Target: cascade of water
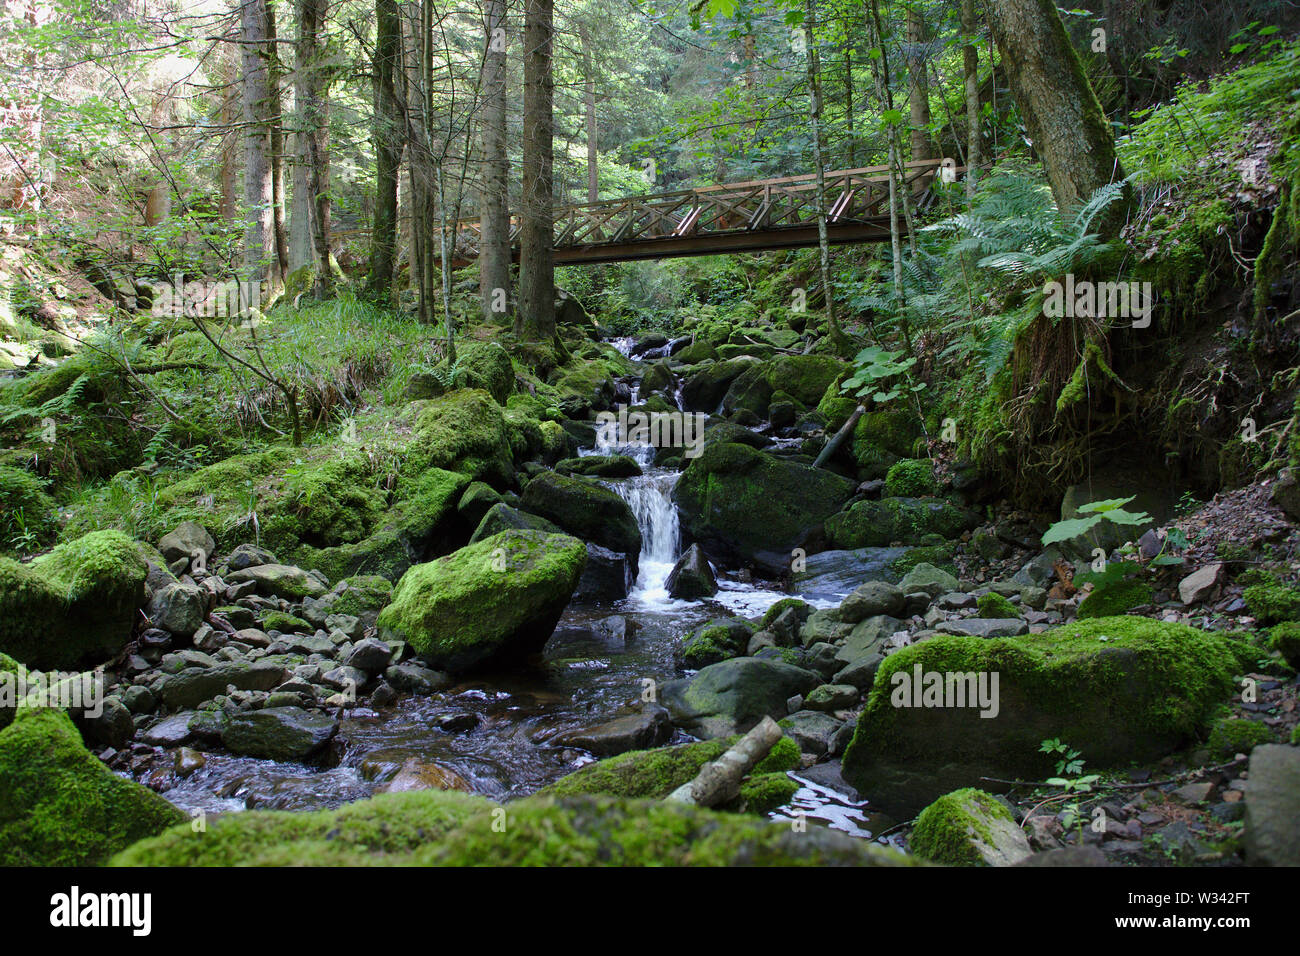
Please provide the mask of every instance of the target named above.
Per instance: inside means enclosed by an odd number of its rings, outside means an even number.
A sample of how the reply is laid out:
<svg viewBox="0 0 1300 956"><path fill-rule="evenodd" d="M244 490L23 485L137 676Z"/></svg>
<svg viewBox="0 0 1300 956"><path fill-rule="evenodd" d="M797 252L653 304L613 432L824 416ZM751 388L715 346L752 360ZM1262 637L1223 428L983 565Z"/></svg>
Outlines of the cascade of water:
<svg viewBox="0 0 1300 956"><path fill-rule="evenodd" d="M665 582L679 556L680 534L678 514L671 497L679 476L674 471L652 470L643 475L611 483L612 487L628 504L637 522L642 537L638 579L634 587L633 597L646 604L660 604L669 601Z"/></svg>

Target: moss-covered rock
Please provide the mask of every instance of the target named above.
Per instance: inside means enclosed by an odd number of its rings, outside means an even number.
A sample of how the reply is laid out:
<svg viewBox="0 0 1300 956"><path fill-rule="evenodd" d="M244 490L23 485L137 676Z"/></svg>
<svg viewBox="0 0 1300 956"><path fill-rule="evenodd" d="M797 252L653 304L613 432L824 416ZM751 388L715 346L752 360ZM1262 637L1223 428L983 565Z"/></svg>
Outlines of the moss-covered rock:
<svg viewBox="0 0 1300 956"><path fill-rule="evenodd" d="M684 666L690 669L699 669L718 662L744 655L753 630L746 622L736 619L725 619L711 622L697 629L683 644L682 657Z"/></svg>
<svg viewBox="0 0 1300 956"><path fill-rule="evenodd" d="M529 530L553 533L563 533L561 528L544 518L512 507L502 501L490 508L471 537L469 543L474 544L507 530Z"/></svg>
<svg viewBox="0 0 1300 956"><path fill-rule="evenodd" d="M118 531L99 531L65 543L27 565L0 556L0 649L32 668L70 670L86 664L98 664L118 653L130 638L137 608L143 603L147 566L139 544Z"/></svg>
<svg viewBox="0 0 1300 956"><path fill-rule="evenodd" d="M819 827L796 833L790 826L659 801L627 801L595 796L547 797L537 796L500 806L483 798L446 791L423 791L382 795L334 810L305 813L258 811L227 815L211 822L200 840L180 826L132 847L111 860L114 866L264 865L577 866L699 865L706 866L844 865L849 866L908 865L902 854Z"/></svg>
<svg viewBox="0 0 1300 956"><path fill-rule="evenodd" d="M138 840L154 835L186 818L182 812L148 789L113 773L87 750L69 717L60 710L38 708L21 710L9 726L0 731L0 866L93 866Z"/></svg>
<svg viewBox="0 0 1300 956"><path fill-rule="evenodd" d="M1093 590L1080 604L1077 611L1077 617L1081 619L1108 617L1121 615L1141 605L1150 603L1153 598L1153 590L1147 582L1136 578L1127 578L1102 585Z"/></svg>
<svg viewBox="0 0 1300 956"><path fill-rule="evenodd" d="M475 389L460 389L431 402L417 416L414 438L407 449L405 468L416 475L430 466L462 473L498 488L508 487L514 482L513 451L503 411L489 393Z"/></svg>
<svg viewBox="0 0 1300 956"><path fill-rule="evenodd" d="M934 474L933 462L927 459L906 459L897 462L888 469L885 480L884 494L888 497L910 497L914 498L931 496L936 493L937 485Z"/></svg>
<svg viewBox="0 0 1300 956"><path fill-rule="evenodd" d="M696 736L711 738L747 732L765 716L784 717L789 697L806 693L822 681L817 674L782 660L739 657L708 665L690 677L668 682L662 688L663 702L677 724Z"/></svg>
<svg viewBox="0 0 1300 956"><path fill-rule="evenodd" d="M682 386L682 399L685 409L711 413L717 410L733 381L748 369L760 364L756 358L738 357L709 364L686 379Z"/></svg>
<svg viewBox="0 0 1300 956"><path fill-rule="evenodd" d="M949 866L1011 865L1029 856L1031 851L1027 839L1008 808L989 793L968 787L945 795L926 807L918 817L909 842L912 852L922 859Z"/></svg>
<svg viewBox="0 0 1300 956"><path fill-rule="evenodd" d="M1269 577L1245 588L1242 595L1251 613L1260 624L1269 625L1281 622L1300 620L1300 591L1275 578Z"/></svg>
<svg viewBox="0 0 1300 956"><path fill-rule="evenodd" d="M1242 718L1220 718L1212 724L1206 747L1215 755L1227 760L1238 753L1249 754L1255 746L1273 742L1273 734L1263 722Z"/></svg>
<svg viewBox="0 0 1300 956"><path fill-rule="evenodd" d="M1279 652L1283 658L1293 669L1300 670L1300 622L1292 621L1286 621L1275 626L1270 630L1269 639L1269 649Z"/></svg>
<svg viewBox="0 0 1300 956"><path fill-rule="evenodd" d="M624 553L634 560L641 551L641 534L635 517L626 501L610 489L594 481L550 472L545 472L530 480L520 502L524 509L553 522L565 531L614 551Z"/></svg>
<svg viewBox="0 0 1300 956"><path fill-rule="evenodd" d="M555 471L561 474L616 479L642 475L642 468L634 459L625 455L592 455L583 457L564 459L555 464Z"/></svg>
<svg viewBox="0 0 1300 956"><path fill-rule="evenodd" d="M1018 607L1005 597L994 592L989 592L979 597L977 601L978 617L992 619L1007 619L1021 616Z"/></svg>
<svg viewBox="0 0 1300 956"><path fill-rule="evenodd" d="M855 501L848 509L828 518L825 524L827 536L834 548L845 549L886 546L895 542L913 542L928 535L938 535L944 538L953 538L978 525L980 516L945 499L892 497L876 500Z"/></svg>
<svg viewBox="0 0 1300 956"><path fill-rule="evenodd" d="M1090 767L1105 767L1158 758L1201 733L1234 688L1234 674L1254 656L1247 644L1189 627L1133 617L1081 621L1041 635L994 639L938 636L897 651L882 662L842 764L845 778L889 813L909 816L946 791L979 784L981 777L1037 779L1052 769L1039 748L1043 739L1060 738L1082 752ZM998 675L997 717L982 718L979 706L931 706L918 688L910 687L918 668L923 673L978 675Z"/></svg>
<svg viewBox="0 0 1300 956"><path fill-rule="evenodd" d="M684 526L709 555L724 561L757 564L778 573L789 570L790 552L817 534L823 521L838 511L854 492L853 482L833 473L771 456L744 445L727 443L709 446L685 468L674 493Z"/></svg>
<svg viewBox="0 0 1300 956"><path fill-rule="evenodd" d="M580 577L586 561L586 547L573 537L530 531L507 531L469 546L436 561L414 567L404 575L395 589L392 602L377 619L382 633L393 639L405 640L423 658L438 670L461 672L492 663L500 663L539 652L549 638Z"/></svg>
<svg viewBox="0 0 1300 956"><path fill-rule="evenodd" d="M28 548L41 542L53 532L57 524L57 506L51 497L46 493L40 480L29 472L5 465L0 465L0 550L9 550L21 542Z"/></svg>
<svg viewBox="0 0 1300 956"><path fill-rule="evenodd" d="M356 616L368 625L373 624L379 612L392 601L393 585L387 578L375 575L357 575L346 579L336 584L331 592L335 595L330 604L329 610L335 614Z"/></svg>
<svg viewBox="0 0 1300 956"><path fill-rule="evenodd" d="M458 383L468 388L486 391L498 404L505 405L515 386L515 375L509 354L499 343L493 342L480 343L467 342L457 345L457 357L461 378Z"/></svg>

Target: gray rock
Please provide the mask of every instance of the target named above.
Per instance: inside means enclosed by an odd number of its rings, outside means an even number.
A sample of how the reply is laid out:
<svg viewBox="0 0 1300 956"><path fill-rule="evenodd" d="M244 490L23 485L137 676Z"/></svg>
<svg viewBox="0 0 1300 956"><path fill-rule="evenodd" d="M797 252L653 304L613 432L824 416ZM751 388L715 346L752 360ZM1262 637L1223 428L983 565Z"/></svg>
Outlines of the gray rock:
<svg viewBox="0 0 1300 956"><path fill-rule="evenodd" d="M235 754L285 761L302 760L319 750L333 737L338 727L337 721L327 714L305 710L299 707L276 707L236 714L228 719L221 735L222 743Z"/></svg>
<svg viewBox="0 0 1300 956"><path fill-rule="evenodd" d="M858 689L850 684L822 684L811 691L805 698L804 705L806 709L824 712L832 712L852 707L857 703L859 695Z"/></svg>
<svg viewBox="0 0 1300 956"><path fill-rule="evenodd" d="M180 637L191 638L202 624L206 611L207 597L202 589L194 585L177 582L165 586L155 593L149 605L148 615L153 625Z"/></svg>
<svg viewBox="0 0 1300 956"><path fill-rule="evenodd" d="M880 580L889 581L896 580L897 575L889 569L892 563L906 553L906 548L862 548L864 549L823 551L803 558L802 570L796 570L792 576L794 589L801 597L824 600L842 600L866 581Z"/></svg>
<svg viewBox="0 0 1300 956"><path fill-rule="evenodd" d="M562 747L573 747L587 751L599 757L615 756L630 750L644 750L666 743L673 737L673 729L667 710L652 704L639 713L624 716L593 726L563 732L550 740L551 745Z"/></svg>
<svg viewBox="0 0 1300 956"><path fill-rule="evenodd" d="M241 544L234 549L228 557L225 562L230 571L237 571L261 565L278 564L276 557L269 550L250 544Z"/></svg>
<svg viewBox="0 0 1300 956"><path fill-rule="evenodd" d="M1300 747L1281 745L1258 745L1250 754L1249 779L1245 800L1246 805L1244 838L1247 862L1254 866L1300 866Z"/></svg>
<svg viewBox="0 0 1300 956"><path fill-rule="evenodd" d="M876 616L860 622L844 639L835 657L843 664L847 665L869 656L882 652L889 637L902 626L902 622L897 619L885 616Z"/></svg>
<svg viewBox="0 0 1300 956"><path fill-rule="evenodd" d="M193 739L195 734L190 724L195 715L194 711L187 710L165 717L144 730L140 735L141 742L155 746L172 747L183 745Z"/></svg>
<svg viewBox="0 0 1300 956"><path fill-rule="evenodd" d="M805 646L820 642L834 643L848 636L853 631L853 625L840 619L838 608L826 608L815 610L801 626L799 636L801 643Z"/></svg>
<svg viewBox="0 0 1300 956"><path fill-rule="evenodd" d="M297 601L307 598L318 598L327 593L328 589L318 577L300 568L278 564L261 564L233 572L226 577L233 585L250 581L255 582L259 594Z"/></svg>
<svg viewBox="0 0 1300 956"><path fill-rule="evenodd" d="M971 618L940 622L935 629L942 634L988 638L1017 636L1027 634L1029 630L1028 622L1021 618L1002 619L994 618Z"/></svg>
<svg viewBox="0 0 1300 956"><path fill-rule="evenodd" d="M855 624L866 618L881 615L896 617L903 612L905 600L903 589L883 581L870 581L856 588L841 604L839 617L843 621Z"/></svg>
<svg viewBox="0 0 1300 956"><path fill-rule="evenodd" d="M787 699L796 694L805 693L821 681L812 671L779 661L742 657L719 662L703 668L691 677L668 682L662 688L663 701L675 721L690 733L708 738L746 732L767 715L783 716Z"/></svg>
<svg viewBox="0 0 1300 956"><path fill-rule="evenodd" d="M350 640L357 641L364 637L365 626L359 617L353 615L337 614L329 614L324 619L322 623L316 626L323 626L328 632L341 631Z"/></svg>
<svg viewBox="0 0 1300 956"><path fill-rule="evenodd" d="M344 661L347 665L370 674L379 674L387 668L393 655L392 648L386 643L372 638L359 641Z"/></svg>
<svg viewBox="0 0 1300 956"><path fill-rule="evenodd" d="M833 675L833 682L837 684L846 684L851 685L864 692L871 688L880 665L884 659L884 655L878 651L859 658L843 667Z"/></svg>
<svg viewBox="0 0 1300 956"><path fill-rule="evenodd" d="M344 665L344 666L334 668L324 673L321 678L322 682L341 691L350 692L363 688L370 680L370 675L356 667Z"/></svg>
<svg viewBox="0 0 1300 956"><path fill-rule="evenodd" d="M169 564L183 558L187 566L196 551L201 551L205 559L211 555L215 546L215 541L207 530L195 522L186 521L158 541L158 549Z"/></svg>
<svg viewBox="0 0 1300 956"><path fill-rule="evenodd" d="M924 562L918 564L904 576L898 587L906 594L921 591L925 592L933 599L942 594L959 590L959 583L955 577L939 568Z"/></svg>
<svg viewBox="0 0 1300 956"><path fill-rule="evenodd" d="M792 714L780 722L785 734L796 742L804 753L821 756L828 752L832 741L841 728L842 724L827 714L819 711L805 709Z"/></svg>
<svg viewBox="0 0 1300 956"><path fill-rule="evenodd" d="M623 600L629 593L634 582L633 567L626 554L618 552L587 542L587 562L571 600L575 602L594 602Z"/></svg>
<svg viewBox="0 0 1300 956"><path fill-rule="evenodd" d="M165 704L171 709L192 708L227 691L227 687L232 686L239 690L269 690L284 680L284 669L278 665L261 662L248 664L219 664L206 668L189 667L170 677L163 683L161 695Z"/></svg>
<svg viewBox="0 0 1300 956"><path fill-rule="evenodd" d="M406 662L388 667L384 673L384 680L398 692L429 695L451 686L451 678L445 674L412 662Z"/></svg>
<svg viewBox="0 0 1300 956"><path fill-rule="evenodd" d="M1178 585L1179 596L1185 606L1215 598L1219 591L1225 575L1225 569L1223 563L1214 563L1202 567L1183 578Z"/></svg>
<svg viewBox="0 0 1300 956"><path fill-rule="evenodd" d="M122 701L115 697L109 696L103 699L99 714L93 717L85 717L81 722L83 732L90 742L102 744L119 750L128 744L135 732L135 726L131 711Z"/></svg>

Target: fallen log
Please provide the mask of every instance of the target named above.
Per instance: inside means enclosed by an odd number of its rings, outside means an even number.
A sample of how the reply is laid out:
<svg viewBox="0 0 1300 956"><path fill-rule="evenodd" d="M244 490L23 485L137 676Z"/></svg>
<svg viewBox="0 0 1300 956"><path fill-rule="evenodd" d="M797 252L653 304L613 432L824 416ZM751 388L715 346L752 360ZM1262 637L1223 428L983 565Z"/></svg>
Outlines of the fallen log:
<svg viewBox="0 0 1300 956"><path fill-rule="evenodd" d="M747 733L719 758L703 766L694 780L672 792L666 799L708 808L726 803L738 796L741 782L757 763L764 758L783 735L783 731L771 717L764 717L762 721Z"/></svg>

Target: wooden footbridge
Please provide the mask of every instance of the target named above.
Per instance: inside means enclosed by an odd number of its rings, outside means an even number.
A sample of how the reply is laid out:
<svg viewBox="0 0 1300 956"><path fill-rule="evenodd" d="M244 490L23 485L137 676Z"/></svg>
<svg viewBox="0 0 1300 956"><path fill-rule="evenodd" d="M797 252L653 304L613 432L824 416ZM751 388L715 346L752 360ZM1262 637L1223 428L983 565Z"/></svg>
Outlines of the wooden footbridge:
<svg viewBox="0 0 1300 956"><path fill-rule="evenodd" d="M815 173L556 207L554 261L564 265L695 256L732 252L799 248L819 245ZM887 241L890 235L889 174L886 165L825 172L828 240L834 245ZM918 160L904 164L902 183L920 208L931 200L931 186L944 169L943 160ZM452 264L459 268L477 258L481 239L479 219L459 219ZM511 220L512 256L518 260L518 217ZM948 161L950 171L961 172Z"/></svg>

